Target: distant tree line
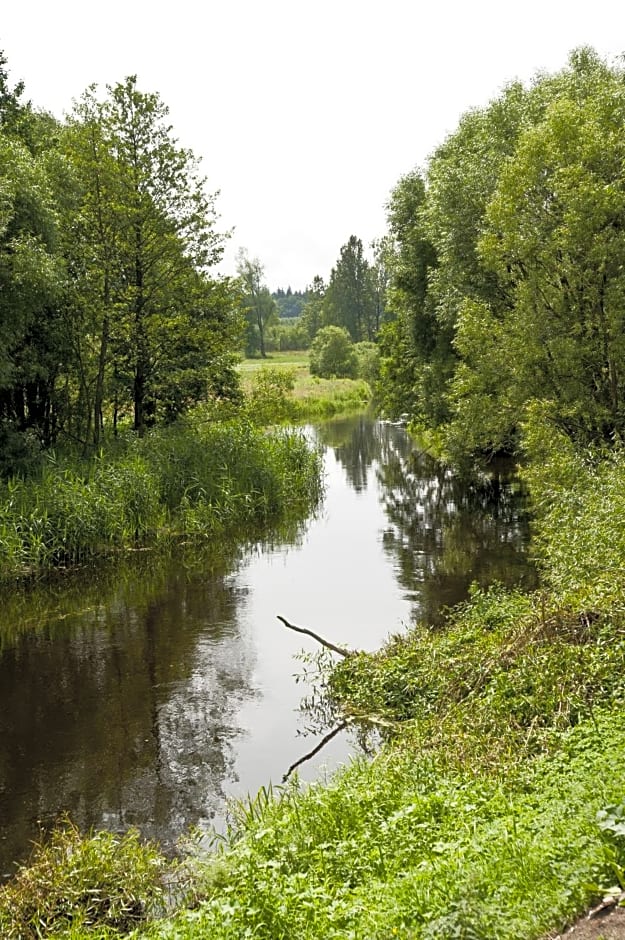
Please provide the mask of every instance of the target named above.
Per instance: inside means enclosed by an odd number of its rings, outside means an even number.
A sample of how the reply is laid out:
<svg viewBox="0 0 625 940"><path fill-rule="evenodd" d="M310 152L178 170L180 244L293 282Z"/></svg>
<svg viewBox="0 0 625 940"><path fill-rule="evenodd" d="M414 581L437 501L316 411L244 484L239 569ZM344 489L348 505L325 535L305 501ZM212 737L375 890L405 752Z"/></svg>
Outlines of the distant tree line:
<svg viewBox="0 0 625 940"><path fill-rule="evenodd" d="M299 318L307 301L307 291L295 290L294 292L289 285L286 291L281 288L271 294L276 305L278 316L283 319Z"/></svg>
<svg viewBox="0 0 625 940"><path fill-rule="evenodd" d="M309 348L320 329L331 326L345 329L352 343L375 342L386 316L388 273L387 267L388 239L372 244L369 259L361 240L352 234L341 250L327 283L318 275L305 290L279 289L272 294L264 282L264 269L258 258L250 259L244 250L239 253L237 269L242 285L242 307L247 323L246 354L264 356L268 350Z"/></svg>

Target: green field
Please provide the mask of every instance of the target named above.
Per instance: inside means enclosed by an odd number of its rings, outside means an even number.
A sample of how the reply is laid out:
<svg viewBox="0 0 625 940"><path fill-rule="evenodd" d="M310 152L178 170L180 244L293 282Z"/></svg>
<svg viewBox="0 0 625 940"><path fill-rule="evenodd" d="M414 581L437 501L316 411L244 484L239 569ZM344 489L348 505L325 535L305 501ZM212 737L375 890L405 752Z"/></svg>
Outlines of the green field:
<svg viewBox="0 0 625 940"><path fill-rule="evenodd" d="M332 378L322 378L311 376L309 366L309 354L307 350L275 352L268 355L266 359L255 358L242 360L239 367L244 391L248 394L253 390L255 380L263 370L274 370L293 374L294 385L291 397L297 405L297 418L308 419L316 417L326 417L345 411L352 411L366 407L371 397L371 389L362 379Z"/></svg>

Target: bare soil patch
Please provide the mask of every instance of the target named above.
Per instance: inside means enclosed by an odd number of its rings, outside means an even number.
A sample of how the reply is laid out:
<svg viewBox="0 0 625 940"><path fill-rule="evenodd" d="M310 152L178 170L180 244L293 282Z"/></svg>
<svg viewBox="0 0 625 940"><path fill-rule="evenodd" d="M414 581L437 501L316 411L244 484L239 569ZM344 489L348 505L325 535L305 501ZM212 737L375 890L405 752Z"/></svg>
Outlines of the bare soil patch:
<svg viewBox="0 0 625 940"><path fill-rule="evenodd" d="M596 908L588 915L563 933L553 936L545 940L625 940L625 907L612 904L607 906Z"/></svg>

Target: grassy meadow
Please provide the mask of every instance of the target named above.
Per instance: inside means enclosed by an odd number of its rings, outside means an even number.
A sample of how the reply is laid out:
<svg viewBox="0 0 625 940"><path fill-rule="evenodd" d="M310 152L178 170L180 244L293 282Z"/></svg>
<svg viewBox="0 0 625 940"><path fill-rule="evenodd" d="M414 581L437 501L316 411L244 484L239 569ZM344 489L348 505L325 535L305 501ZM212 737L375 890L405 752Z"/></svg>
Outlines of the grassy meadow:
<svg viewBox="0 0 625 940"><path fill-rule="evenodd" d="M322 378L311 375L309 367L309 351L270 352L266 359L246 359L238 366L244 392L253 398L255 390L264 375L281 377L288 399L288 407L283 410L282 420L302 421L329 418L335 415L365 409L371 398L371 391L367 383L360 379L336 378Z"/></svg>

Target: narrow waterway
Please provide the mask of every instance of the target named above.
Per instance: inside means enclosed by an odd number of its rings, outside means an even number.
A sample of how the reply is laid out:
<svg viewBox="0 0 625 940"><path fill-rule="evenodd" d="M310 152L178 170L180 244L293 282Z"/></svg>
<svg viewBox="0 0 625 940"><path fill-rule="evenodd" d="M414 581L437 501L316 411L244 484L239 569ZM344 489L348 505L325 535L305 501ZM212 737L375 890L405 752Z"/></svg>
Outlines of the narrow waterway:
<svg viewBox="0 0 625 940"><path fill-rule="evenodd" d="M533 574L525 556L527 528L518 481L497 473L468 484L415 450L404 430L359 416L328 423L308 433L325 452L326 496L318 515L287 534L248 548L214 547L199 554L181 550L171 559L138 552L121 570L109 568L68 576L26 594L7 592L0 611L0 876L10 873L39 831L66 810L80 827L102 826L121 831L133 825L170 848L189 825L222 826L228 798L252 793L270 781L278 785L288 767L315 745L297 708L308 687L293 676L304 668L295 657L299 650L317 651L315 643L282 627L277 614L353 648L373 649L418 618L438 623L443 608L464 598L471 581L532 584ZM305 781L348 760L357 745L349 735L340 735L298 771Z"/></svg>

